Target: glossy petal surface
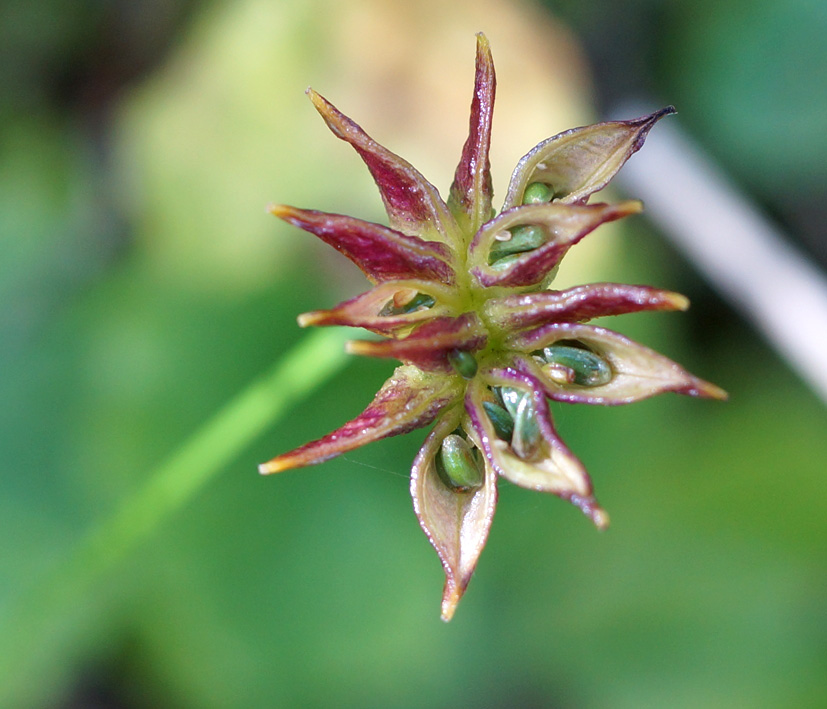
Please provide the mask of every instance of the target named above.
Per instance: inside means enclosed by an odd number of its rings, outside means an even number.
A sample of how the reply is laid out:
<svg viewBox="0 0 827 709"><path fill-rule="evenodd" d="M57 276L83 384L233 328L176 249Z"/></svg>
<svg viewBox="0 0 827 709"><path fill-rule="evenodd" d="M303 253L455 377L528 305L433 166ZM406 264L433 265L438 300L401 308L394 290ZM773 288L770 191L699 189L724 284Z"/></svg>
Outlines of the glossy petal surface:
<svg viewBox="0 0 827 709"><path fill-rule="evenodd" d="M688 299L677 293L648 287L611 283L603 283L575 287L564 291L544 291L526 294L517 294L489 300L485 305L485 315L504 329L516 330L552 322L582 322L595 318L643 311L662 310L686 310L689 305Z"/></svg>
<svg viewBox="0 0 827 709"><path fill-rule="evenodd" d="M672 392L705 398L726 399L726 393L718 387L694 376L668 358L613 331L594 326L566 323L555 323L512 336L508 344L513 350L528 353L560 341L576 341L582 343L609 362L614 372L611 382L603 386L586 388L561 385L548 375L548 368L526 358L522 360L525 367L543 383L547 395L554 400L575 403L602 404L626 404L666 392Z"/></svg>
<svg viewBox="0 0 827 709"><path fill-rule="evenodd" d="M395 337L401 333L408 334L413 327L428 320L447 315L452 311L448 304L453 296L452 290L431 281L413 280L384 282L371 290L344 302L332 309L316 311L300 315L298 321L301 326L343 325L364 328L376 333ZM419 294L424 294L433 299L434 303L431 307L420 306L406 312L393 312L404 309L404 302L409 302ZM403 305L396 306L397 301Z"/></svg>
<svg viewBox="0 0 827 709"><path fill-rule="evenodd" d="M359 126L312 89L308 89L308 94L322 117L335 135L353 146L362 158L374 178L386 208L391 227L407 234L429 239L438 239L450 243L458 237L458 229L452 214L434 186L429 182L409 163L385 148L368 136Z"/></svg>
<svg viewBox="0 0 827 709"><path fill-rule="evenodd" d="M480 33L477 37L477 48L474 92L472 101L469 134L465 144L449 195L448 204L455 216L460 227L465 234L472 235L491 217L493 191L490 170L489 152L496 81L494 67L488 40Z"/></svg>
<svg viewBox="0 0 827 709"><path fill-rule="evenodd" d="M443 438L459 426L462 410L458 407L452 411L447 412L427 438L413 464L410 487L415 513L423 530L440 558L446 577L442 602L442 620L450 620L469 582L486 541L495 510L497 497L496 476L490 465L486 465L483 485L471 491L458 491L445 484L437 472L435 458L438 454Z"/></svg>
<svg viewBox="0 0 827 709"><path fill-rule="evenodd" d="M426 373L413 366L399 366L363 413L340 428L318 440L304 445L290 452L279 456L260 466L260 472L267 474L318 463L382 438L411 431L429 424L444 406L458 397L460 393L453 378Z"/></svg>
<svg viewBox="0 0 827 709"><path fill-rule="evenodd" d="M428 242L373 223L346 216L279 205L275 205L269 208L274 215L317 236L349 258L375 283L393 279L420 278L449 283L453 282L454 272L448 262L448 250L439 242Z"/></svg>
<svg viewBox="0 0 827 709"><path fill-rule="evenodd" d="M472 269L473 276L483 287L520 287L540 284L557 265L571 246L575 244L600 225L641 211L643 205L635 200L615 205L604 204L584 205L570 205L559 203L518 207L503 213L485 225L477 234L471 247L471 262L482 263ZM537 226L545 231L548 239L543 246L523 254L509 267L501 270L487 263L489 251L496 237L510 229L526 225Z"/></svg>
<svg viewBox="0 0 827 709"><path fill-rule="evenodd" d="M472 312L456 318L438 318L427 322L406 338L399 340L365 341L360 340L348 342L348 351L353 354L378 357L389 357L412 363L425 370L451 372L453 368L449 361L449 354L457 350L470 352L482 348L485 344L487 335L478 317Z"/></svg>
<svg viewBox="0 0 827 709"><path fill-rule="evenodd" d="M629 158L642 147L648 133L659 119L676 111L671 105L652 114L628 121L611 121L566 131L540 143L521 159L512 176L503 208L505 210L522 203L523 192L530 183L539 182L552 185L557 198L568 203L580 203L607 184Z"/></svg>
<svg viewBox="0 0 827 709"><path fill-rule="evenodd" d="M540 383L529 375L512 370L497 369L486 372L482 378L486 384L497 386L511 386L528 393L532 398L536 413L536 421L542 439L536 452L530 457L522 457L516 453L510 444L497 436L493 424L485 413L482 402L486 395L486 389L481 381L475 381L468 389L466 396L466 409L479 438L482 450L497 473L518 486L542 492L552 493L575 504L600 528L608 527L608 516L599 506L594 498L591 480L582 464L558 437L551 421L550 413Z"/></svg>

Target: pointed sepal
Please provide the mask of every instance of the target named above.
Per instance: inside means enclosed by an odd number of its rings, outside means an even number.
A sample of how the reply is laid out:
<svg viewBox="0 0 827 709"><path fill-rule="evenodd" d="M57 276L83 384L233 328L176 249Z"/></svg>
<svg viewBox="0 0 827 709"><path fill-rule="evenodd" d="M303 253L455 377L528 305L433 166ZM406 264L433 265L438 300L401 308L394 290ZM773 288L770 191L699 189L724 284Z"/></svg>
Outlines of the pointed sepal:
<svg viewBox="0 0 827 709"><path fill-rule="evenodd" d="M469 131L454 178L449 195L448 204L464 234L473 235L491 217L493 188L490 172L489 150L496 83L495 72L488 39L480 32L477 36L477 47L474 92L472 100Z"/></svg>
<svg viewBox="0 0 827 709"><path fill-rule="evenodd" d="M259 466L259 471L263 474L277 473L285 470L319 463L379 439L408 432L427 425L437 416L441 409L462 395L455 377L426 373L412 366L400 366L382 387L364 412L340 428L318 440L279 456Z"/></svg>
<svg viewBox="0 0 827 709"><path fill-rule="evenodd" d="M691 396L723 400L728 395L717 386L696 377L668 358L613 331L594 326L568 323L554 323L513 335L508 338L507 345L510 349L536 355L521 358L520 367L542 383L547 396L554 400L575 403L611 405L630 403L668 391ZM559 364L543 362L542 352L556 343L576 344L597 356L610 367L611 374L607 383L596 386L580 386L560 375Z"/></svg>
<svg viewBox="0 0 827 709"><path fill-rule="evenodd" d="M365 340L348 341L346 348L349 353L367 356L398 359L404 362L413 364L424 370L450 372L454 371L454 366L451 362L454 353L459 352L471 353L485 346L487 339L486 331L475 313L467 313L456 318L450 317L435 318L421 325L404 339L371 341Z"/></svg>
<svg viewBox="0 0 827 709"><path fill-rule="evenodd" d="M368 136L359 125L343 114L323 97L312 89L308 89L307 93L316 108L334 135L352 145L366 164L379 190L387 211L391 227L406 234L418 236L427 239L437 239L449 244L456 244L458 236L456 223L449 209L434 186L429 182L409 163L385 148Z"/></svg>
<svg viewBox="0 0 827 709"><path fill-rule="evenodd" d="M452 310L452 302L455 296L454 290L431 281L413 280L383 282L371 290L346 301L331 309L314 311L300 315L298 321L301 327L335 325L361 327L378 334L399 337L409 334L412 329L428 320L447 316Z"/></svg>
<svg viewBox="0 0 827 709"><path fill-rule="evenodd" d="M543 284L571 246L575 244L600 225L642 211L642 204L638 201L627 201L616 204L573 205L558 203L517 207L501 214L489 222L477 233L472 244L470 259L475 265L471 270L472 275L484 287L524 287ZM526 227L539 230L541 237L537 247L490 263L492 250L499 239L509 239L518 238L511 233Z"/></svg>
<svg viewBox="0 0 827 709"><path fill-rule="evenodd" d="M450 284L454 278L454 272L448 262L449 252L443 244L423 240L374 223L347 216L297 208L284 205L270 205L269 212L293 225L312 233L342 253L359 267L372 282L411 278L429 280Z"/></svg>
<svg viewBox="0 0 827 709"><path fill-rule="evenodd" d="M444 438L458 427L462 414L462 407L458 406L444 414L426 440L413 464L410 487L415 513L423 530L440 558L446 576L442 602L442 619L447 622L451 619L476 567L479 556L486 542L495 510L497 498L496 475L490 465L484 464L483 484L478 487L464 490L454 488L445 482L438 472L436 460Z"/></svg>
<svg viewBox="0 0 827 709"><path fill-rule="evenodd" d="M572 503L587 515L599 529L603 529L609 525L608 515L599 505L594 497L592 483L583 465L561 440L555 431L541 384L532 375L509 368L487 370L469 384L465 400L465 407L484 454L497 473L511 482L525 488L554 494ZM531 407L527 421L535 428L526 436L532 438L527 446L525 441L517 445L517 426L515 421L514 434L510 440L501 437L486 410L484 402L495 403L492 387L506 387L525 396L523 406Z"/></svg>
<svg viewBox="0 0 827 709"><path fill-rule="evenodd" d="M658 120L677 111L670 106L649 115L626 121L611 121L565 131L540 143L520 160L512 176L504 204L503 210L522 204L526 188L534 182L550 186L554 199L573 204L585 202L591 194L603 188L614 176L631 156L641 148L648 133Z"/></svg>
<svg viewBox="0 0 827 709"><path fill-rule="evenodd" d="M574 287L563 291L543 291L534 293L516 294L488 300L484 306L485 318L505 330L517 330L553 322L583 322L594 318L646 311L663 311L686 310L690 303L685 296L674 292L643 286L609 283L599 283Z"/></svg>

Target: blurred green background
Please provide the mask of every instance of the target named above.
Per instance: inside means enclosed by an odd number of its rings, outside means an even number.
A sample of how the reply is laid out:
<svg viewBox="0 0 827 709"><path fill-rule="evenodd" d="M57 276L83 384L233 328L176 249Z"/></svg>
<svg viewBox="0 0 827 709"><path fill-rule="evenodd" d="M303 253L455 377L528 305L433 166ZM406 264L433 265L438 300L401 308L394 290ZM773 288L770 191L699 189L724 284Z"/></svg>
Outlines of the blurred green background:
<svg viewBox="0 0 827 709"><path fill-rule="evenodd" d="M437 619L443 571L411 511L407 475L423 432L381 442L318 467L262 479L255 464L336 427L360 411L393 368L388 361L354 361L298 404L98 575L63 585L60 567L95 526L140 492L152 470L304 336L294 317L365 290L362 276L334 253L265 214L265 204L277 201L382 220L381 203L358 157L328 132L302 93L310 83L446 190L467 128L475 30L489 34L500 79L493 158L498 195L517 159L543 137L592 120L616 101L642 95L679 106L681 123L817 263L827 261L823 231L827 177L826 4L818 0L554 2L539 5L489 0L452 3L312 0L1 1L0 6L0 423L0 707L819 707L827 705L827 416L824 405L641 217L589 238L560 272L565 282L611 280L647 283L684 292L694 301L688 314L630 316L611 325L670 356L731 393L727 405L664 396L626 408L554 407L559 430L589 469L614 526L599 535L573 507L505 484L491 537L468 593L450 625Z"/></svg>

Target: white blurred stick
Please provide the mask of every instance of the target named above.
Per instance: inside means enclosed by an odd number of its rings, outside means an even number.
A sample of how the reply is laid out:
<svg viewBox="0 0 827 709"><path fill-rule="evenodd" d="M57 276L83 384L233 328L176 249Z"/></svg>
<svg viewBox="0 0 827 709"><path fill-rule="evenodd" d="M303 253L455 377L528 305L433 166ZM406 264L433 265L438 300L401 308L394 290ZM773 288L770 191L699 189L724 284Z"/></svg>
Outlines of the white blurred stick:
<svg viewBox="0 0 827 709"><path fill-rule="evenodd" d="M701 151L678 128L675 119L670 118L658 124L647 139L646 146L629 161L618 177L625 190L644 201L647 214L688 257L716 289L762 332L769 342L827 403L827 278L775 228ZM646 112L626 107L614 115L638 115Z"/></svg>

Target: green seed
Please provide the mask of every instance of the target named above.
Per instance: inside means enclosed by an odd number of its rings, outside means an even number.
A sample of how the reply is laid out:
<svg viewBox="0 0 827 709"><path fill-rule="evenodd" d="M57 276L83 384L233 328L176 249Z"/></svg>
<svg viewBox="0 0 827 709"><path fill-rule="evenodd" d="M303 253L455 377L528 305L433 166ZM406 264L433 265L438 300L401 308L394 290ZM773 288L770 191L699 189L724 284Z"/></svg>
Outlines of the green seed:
<svg viewBox="0 0 827 709"><path fill-rule="evenodd" d="M475 375L477 371L477 362L473 355L466 351L460 350L453 350L448 355L448 360L457 372L465 379L472 379Z"/></svg>
<svg viewBox="0 0 827 709"><path fill-rule="evenodd" d="M500 387L496 389L496 391L502 401L503 405L506 409L512 418L516 415L520 403L525 394L522 390L509 387Z"/></svg>
<svg viewBox="0 0 827 709"><path fill-rule="evenodd" d="M546 239L545 231L542 227L534 225L525 225L510 230L511 236L507 241L494 241L489 254L489 264L497 268L501 268L500 261L509 256L534 250L545 243Z"/></svg>
<svg viewBox="0 0 827 709"><path fill-rule="evenodd" d="M379 313L379 315L384 317L405 314L414 312L421 308L429 309L435 304L435 300L432 296L425 293L417 293L413 298L404 305L400 307L396 306L393 299L388 301Z"/></svg>
<svg viewBox="0 0 827 709"><path fill-rule="evenodd" d="M495 260L490 262L490 267L496 271L504 271L516 262L522 255L518 253Z"/></svg>
<svg viewBox="0 0 827 709"><path fill-rule="evenodd" d="M554 192L552 186L541 182L535 182L528 185L524 192L522 203L525 205L532 204L540 204L550 202L554 196Z"/></svg>
<svg viewBox="0 0 827 709"><path fill-rule="evenodd" d="M496 433L499 438L503 440L510 441L513 434L514 426L514 422L508 411L494 402L484 401L483 406L484 409L494 427Z"/></svg>
<svg viewBox="0 0 827 709"><path fill-rule="evenodd" d="M546 362L561 365L570 369L574 372L574 384L585 387L592 387L601 386L609 383L613 376L612 368L607 361L595 353L589 350L567 345L552 345L543 349L543 356Z"/></svg>
<svg viewBox="0 0 827 709"><path fill-rule="evenodd" d="M468 442L458 434L450 434L443 439L437 459L437 469L443 479L449 486L461 490L479 487L483 481L483 474L480 464L474 455Z"/></svg>
<svg viewBox="0 0 827 709"><path fill-rule="evenodd" d="M512 450L521 458L530 458L537 451L541 438L534 406L531 395L527 393L523 393L518 404L514 419L514 430L512 438Z"/></svg>

